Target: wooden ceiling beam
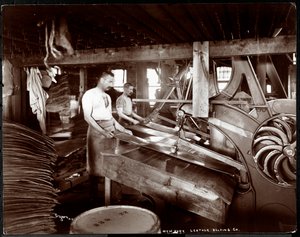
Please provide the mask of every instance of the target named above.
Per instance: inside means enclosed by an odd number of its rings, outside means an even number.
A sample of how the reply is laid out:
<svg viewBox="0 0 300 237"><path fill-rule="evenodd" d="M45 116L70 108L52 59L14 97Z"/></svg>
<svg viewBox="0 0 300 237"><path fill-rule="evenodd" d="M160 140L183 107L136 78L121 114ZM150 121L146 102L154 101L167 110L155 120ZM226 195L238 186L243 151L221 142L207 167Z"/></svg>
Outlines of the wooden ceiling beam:
<svg viewBox="0 0 300 237"><path fill-rule="evenodd" d="M157 45L134 47L103 49L97 49L77 51L75 56L66 56L60 60L49 59L49 65L80 65L97 64L121 62L155 61L171 59L185 59L192 58L192 44L184 43L186 44L179 44ZM283 54L296 52L296 36L279 36L275 38L247 39L243 40L221 41L210 42L209 45L210 58L226 58L236 56L271 54ZM21 58L17 61L15 63L21 66L43 65L43 57L34 57L32 58Z"/></svg>
<svg viewBox="0 0 300 237"><path fill-rule="evenodd" d="M170 43L170 39L165 37L165 36L160 34L152 28L140 21L136 16L131 14L128 10L127 8L113 5L110 6L114 9L115 9L116 12L118 12L118 16L122 21L123 23L129 25L127 26L134 30L135 30L138 32L142 32L146 35L152 39L162 40L166 40Z"/></svg>
<svg viewBox="0 0 300 237"><path fill-rule="evenodd" d="M190 8L188 8L184 5L182 6L180 6L182 10L184 13L184 19L188 21L188 25L189 25L191 31L192 31L194 39L201 40L205 38L203 33L201 29L199 27L197 23L196 17L191 13Z"/></svg>
<svg viewBox="0 0 300 237"><path fill-rule="evenodd" d="M145 8L141 6L138 6L139 10L134 14L139 17L137 18L141 21L142 21L149 26L149 27L163 35L170 40L168 41L171 42L175 40L176 40L176 42L180 41L182 42L183 41L185 37L179 34L175 34L175 32L169 31L173 29L171 29L167 26L166 26L159 21L150 13L148 8ZM156 11L160 12L163 14L161 7L156 7ZM136 14L139 13L139 15Z"/></svg>
<svg viewBox="0 0 300 237"><path fill-rule="evenodd" d="M164 15L166 15L170 20L170 22L171 24L166 25L168 29L170 29L174 35L184 36L183 37L186 38L185 36L189 36L189 40L193 40L193 32L188 30L187 27L190 24L184 24L183 21L188 21L188 19L184 19L181 15L180 17L181 11L175 6L170 7L168 6L160 6L160 8ZM175 32L174 29L177 29Z"/></svg>

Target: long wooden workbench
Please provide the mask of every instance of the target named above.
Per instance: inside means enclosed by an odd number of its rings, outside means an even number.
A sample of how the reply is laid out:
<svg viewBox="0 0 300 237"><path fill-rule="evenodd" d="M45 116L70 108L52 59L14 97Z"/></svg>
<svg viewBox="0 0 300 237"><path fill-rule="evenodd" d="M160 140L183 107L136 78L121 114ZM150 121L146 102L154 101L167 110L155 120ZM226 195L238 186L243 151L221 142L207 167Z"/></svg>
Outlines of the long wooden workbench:
<svg viewBox="0 0 300 237"><path fill-rule="evenodd" d="M106 177L106 197L109 198L110 188L110 180L118 182L133 188L149 195L156 196L182 208L219 223L224 223L225 221L228 207L231 203L236 183L233 177L186 161L177 159L169 155L164 154L142 146L131 144L121 141L118 147L118 151L114 153L107 153L103 154L102 167L101 173Z"/></svg>

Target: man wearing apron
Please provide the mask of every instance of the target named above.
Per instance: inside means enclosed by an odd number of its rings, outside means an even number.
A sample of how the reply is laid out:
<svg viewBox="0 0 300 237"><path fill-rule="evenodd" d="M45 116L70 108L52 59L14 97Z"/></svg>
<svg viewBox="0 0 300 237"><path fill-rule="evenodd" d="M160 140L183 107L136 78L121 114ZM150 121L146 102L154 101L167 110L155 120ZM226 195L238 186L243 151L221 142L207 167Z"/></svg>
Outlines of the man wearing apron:
<svg viewBox="0 0 300 237"><path fill-rule="evenodd" d="M133 85L130 83L125 83L123 87L124 91L122 95L118 97L116 103L116 107L119 118L119 120L118 120L121 125L126 126L134 124L134 125L144 121L144 119L138 115L133 111L133 106L132 101L130 97L133 93L133 89L134 89Z"/></svg>
<svg viewBox="0 0 300 237"><path fill-rule="evenodd" d="M133 135L131 131L126 129L122 126L113 118L112 113L112 105L110 96L104 92L112 87L114 82L114 74L110 72L103 72L101 76L98 80L97 86L93 88L86 91L82 98L82 106L85 120L89 125L87 133L87 170L91 178L91 182L95 182L96 177L103 176L101 173L102 163L102 152L107 152L112 153L115 146L115 139L113 138L115 130Z"/></svg>

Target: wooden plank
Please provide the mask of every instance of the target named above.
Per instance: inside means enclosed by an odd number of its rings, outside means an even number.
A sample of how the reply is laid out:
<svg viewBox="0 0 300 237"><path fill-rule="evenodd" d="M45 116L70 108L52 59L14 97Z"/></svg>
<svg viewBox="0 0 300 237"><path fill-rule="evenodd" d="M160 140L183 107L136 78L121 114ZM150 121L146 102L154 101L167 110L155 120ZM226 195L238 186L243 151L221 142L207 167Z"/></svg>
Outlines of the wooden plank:
<svg viewBox="0 0 300 237"><path fill-rule="evenodd" d="M237 161L236 161L230 157L224 155L211 150L194 144L192 144L182 139L178 139L178 144L186 147L190 147L192 149L197 152L197 155L217 160L236 168L239 170L241 170L247 172L246 168L245 167L243 164Z"/></svg>
<svg viewBox="0 0 300 237"><path fill-rule="evenodd" d="M137 63L137 72L136 91L136 96L139 98L144 98L142 99L148 98L148 89L147 70L147 65L146 63L140 62L141 63ZM145 102L137 104L137 113L143 117L144 117L148 114L148 110L150 109L149 103L148 102Z"/></svg>
<svg viewBox="0 0 300 237"><path fill-rule="evenodd" d="M154 136L164 138L176 138L178 131L175 131L175 129L170 127L165 126L157 123L152 122L148 122L148 123L141 125L133 125L128 127L128 129L133 130L133 131L138 133L141 134L142 137L147 136L145 137L152 136ZM147 140L146 138L144 139Z"/></svg>
<svg viewBox="0 0 300 237"><path fill-rule="evenodd" d="M133 99L134 102L156 102L171 103L192 103L192 100L176 99Z"/></svg>
<svg viewBox="0 0 300 237"><path fill-rule="evenodd" d="M119 148L115 150L116 152L116 154L122 154L137 150L141 147L138 146L133 144L124 144L120 143L118 147Z"/></svg>
<svg viewBox="0 0 300 237"><path fill-rule="evenodd" d="M55 142L55 149L59 157L68 157L76 152L77 152L80 150L85 149L86 145L86 138L78 138L76 139L72 139L64 141L59 142Z"/></svg>
<svg viewBox="0 0 300 237"><path fill-rule="evenodd" d="M188 126L187 125L183 125L183 128L186 132L187 130L189 131L196 134L201 135L201 136L209 139L210 137L210 135L203 132L199 130L193 129L192 129ZM176 127L177 123L177 122L173 120L171 120L162 116L158 115L158 118L165 121L170 122L168 123L175 125Z"/></svg>
<svg viewBox="0 0 300 237"><path fill-rule="evenodd" d="M193 90L192 109L192 113L193 117L197 117L206 118L208 117L209 109L209 42L205 41L207 42L200 43L202 42L194 42L193 45Z"/></svg>
<svg viewBox="0 0 300 237"><path fill-rule="evenodd" d="M289 71L288 76L288 98L291 99L295 99L296 101L297 84L297 78L296 73L297 69L296 65L290 65L288 71Z"/></svg>
<svg viewBox="0 0 300 237"><path fill-rule="evenodd" d="M67 190L76 186L77 185L82 183L88 180L89 179L89 175L85 171L82 175L76 178L68 180L56 180L58 188L60 192ZM72 172L75 173L77 172Z"/></svg>
<svg viewBox="0 0 300 237"><path fill-rule="evenodd" d="M275 91L279 98L288 98L288 96L282 83L281 78L280 78L276 69L274 65L271 57L269 56L267 61L266 64L266 73L271 82L273 88L272 89L273 93Z"/></svg>
<svg viewBox="0 0 300 237"><path fill-rule="evenodd" d="M128 158L106 155L104 163L103 162L104 175L116 181L151 195L154 195L167 201L180 206L185 209L217 222L224 222L226 214L223 201L219 198L209 200L209 199L203 197L203 194L196 191L192 192L187 191L188 187L187 183L180 183L180 180L169 176L141 163L128 159ZM193 186L194 190L201 192L201 189ZM179 184L179 187L175 186Z"/></svg>
<svg viewBox="0 0 300 237"><path fill-rule="evenodd" d="M173 174L184 179L184 180L194 182L197 186L199 185L205 189L209 190L213 187L215 194L216 192L225 203L230 204L232 200L233 195L235 186L235 182L233 179L229 179L222 174L216 175L212 172L210 170L201 168L194 165L191 165L186 168L181 170L179 169L174 169ZM206 177L206 179L199 182L200 178L198 177Z"/></svg>
<svg viewBox="0 0 300 237"><path fill-rule="evenodd" d="M155 155L150 159L146 162L146 164L159 169L163 171L166 171L166 166L169 159L170 161L171 157L163 155L161 153L153 151L153 152Z"/></svg>
<svg viewBox="0 0 300 237"><path fill-rule="evenodd" d="M75 56L65 56L63 59L59 60L52 58L49 59L48 64L50 65L54 64L59 65L71 65L94 64L106 63L123 62L127 62L136 61L136 62L157 60L174 59L181 59L190 58L192 54L192 48L190 44L181 44L179 47L174 45L156 45L150 46L128 47L119 48L103 49L99 49L76 51ZM26 60L20 58L21 62L19 63L25 65L32 65L36 64L39 65L44 61L42 56L39 58L33 58Z"/></svg>
<svg viewBox="0 0 300 237"><path fill-rule="evenodd" d="M105 177L104 192L105 204L106 206L110 205L111 193L111 180L107 177Z"/></svg>
<svg viewBox="0 0 300 237"><path fill-rule="evenodd" d="M12 105L11 110L12 108L12 115L11 120L17 122L22 123L22 118L24 118L26 114L22 114L22 108L24 108L24 100L22 101L22 93L21 89L22 89L21 83L22 85L21 76L21 72L20 68L14 66L13 69L13 79L14 89L13 94L11 97L11 101Z"/></svg>
<svg viewBox="0 0 300 237"><path fill-rule="evenodd" d="M183 44L156 45L120 48L102 49L96 49L77 51L74 56L66 56L60 60L52 58L48 60L49 65L77 65L100 64L104 63L127 62L155 61L173 59L191 59L193 56L193 44L185 43ZM276 38L246 39L238 40L210 42L209 50L211 58L240 56L270 54L279 54L292 53L296 52L296 36L292 35L293 36L277 36ZM21 66L36 66L43 65L43 61L44 55L29 58L20 57L13 62Z"/></svg>
<svg viewBox="0 0 300 237"><path fill-rule="evenodd" d="M208 169L205 169L201 167L178 160L174 159L167 160L166 172L170 173L187 181L190 181L196 185L198 185L200 176L206 178L203 180L201 180L199 185L209 190L212 187L214 187L214 191L219 194L223 201L230 205L235 187L235 182L233 179L229 179L222 174L216 175L216 173Z"/></svg>
<svg viewBox="0 0 300 237"><path fill-rule="evenodd" d="M165 161L161 161L160 165L156 166L140 163L142 162L137 162L127 157L119 156L116 161L119 165L118 167L120 172L124 168L129 168L136 167L139 163L142 167L134 173L142 172L140 175L145 176L154 180L165 184L170 185L174 184L176 187L180 187L181 190L185 190L191 192L199 193L200 196L211 198L212 196L219 195L226 203L230 203L233 193L233 188L235 184L232 179L223 175L202 167L198 167L194 170L192 178L184 173L179 178L178 174L166 171ZM108 155L110 160L112 155ZM196 167L191 166L191 169ZM210 191L213 187L213 192ZM106 160L103 162L110 162Z"/></svg>
<svg viewBox="0 0 300 237"><path fill-rule="evenodd" d="M83 168L75 169L71 171L65 173L61 175L57 176L57 175L55 172L53 176L54 176L54 180L58 182L63 180L69 177L74 174L79 173L83 173L85 174L86 172L86 168L85 167Z"/></svg>
<svg viewBox="0 0 300 237"><path fill-rule="evenodd" d="M267 55L261 55L257 57L257 61L256 70L257 77L260 83L263 93L266 94L266 79L267 81L266 74L266 69Z"/></svg>
<svg viewBox="0 0 300 237"><path fill-rule="evenodd" d="M219 58L225 57L242 56L260 55L267 54L280 54L291 53L296 52L296 36L288 35L284 36L278 36L275 38L263 38L253 39L255 38L241 40L219 41L214 42L210 42L210 57Z"/></svg>
<svg viewBox="0 0 300 237"><path fill-rule="evenodd" d="M1 97L3 98L2 101L2 116L3 120L12 120L12 96L10 95L11 96Z"/></svg>
<svg viewBox="0 0 300 237"><path fill-rule="evenodd" d="M245 169L243 165L235 161L229 157L218 154L220 153L213 152L207 149L180 139L179 148L177 152L172 152L172 148L176 142L177 139L170 139L166 138L163 143L161 142L156 143L154 142L148 142L145 137L144 142L140 142L139 144L144 147L172 157L194 164L201 166L223 173L233 176L236 172L236 170ZM144 154L141 153L141 150L137 150L132 153L123 153L127 156L135 157L134 159L144 160L142 162L147 162L152 157L149 157L149 151L143 150ZM134 142L134 140L143 140L134 136L126 135L122 139L128 142ZM117 133L116 136L120 136ZM124 136L124 134L121 135Z"/></svg>
<svg viewBox="0 0 300 237"><path fill-rule="evenodd" d="M187 162L185 162L175 159L171 158L166 161L166 172L176 174L180 174L185 171L187 170L187 168L191 166L191 164Z"/></svg>
<svg viewBox="0 0 300 237"><path fill-rule="evenodd" d="M122 154L125 156L130 157L133 159L142 163L147 163L155 154L152 150L141 148L137 149L139 150L130 151Z"/></svg>
<svg viewBox="0 0 300 237"><path fill-rule="evenodd" d="M79 77L80 82L79 87L79 103L81 103L81 100L84 93L87 89L87 70L84 66L83 68L80 68Z"/></svg>

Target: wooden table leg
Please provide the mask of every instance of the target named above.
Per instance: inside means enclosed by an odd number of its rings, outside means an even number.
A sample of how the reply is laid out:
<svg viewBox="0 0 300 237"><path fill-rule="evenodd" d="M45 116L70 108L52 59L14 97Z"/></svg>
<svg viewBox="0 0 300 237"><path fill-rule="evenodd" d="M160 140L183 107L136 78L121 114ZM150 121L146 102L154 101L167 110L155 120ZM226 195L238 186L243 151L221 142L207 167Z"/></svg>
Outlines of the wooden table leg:
<svg viewBox="0 0 300 237"><path fill-rule="evenodd" d="M105 188L104 186L105 192L104 191L105 197L105 204L106 206L110 205L111 193L111 180L109 178L105 177Z"/></svg>

